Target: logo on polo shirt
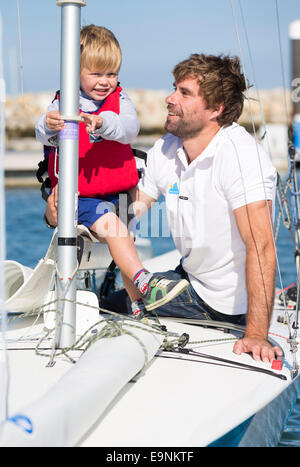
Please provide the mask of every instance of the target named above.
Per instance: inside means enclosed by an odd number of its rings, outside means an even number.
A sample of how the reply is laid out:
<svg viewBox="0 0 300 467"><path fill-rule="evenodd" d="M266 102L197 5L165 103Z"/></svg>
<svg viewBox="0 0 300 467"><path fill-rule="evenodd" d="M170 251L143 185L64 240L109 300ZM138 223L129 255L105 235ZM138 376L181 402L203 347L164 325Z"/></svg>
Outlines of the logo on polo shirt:
<svg viewBox="0 0 300 467"><path fill-rule="evenodd" d="M178 182L174 183L173 185L170 185L170 189L169 189L168 193L176 195L180 194L179 193L179 189L177 183Z"/></svg>

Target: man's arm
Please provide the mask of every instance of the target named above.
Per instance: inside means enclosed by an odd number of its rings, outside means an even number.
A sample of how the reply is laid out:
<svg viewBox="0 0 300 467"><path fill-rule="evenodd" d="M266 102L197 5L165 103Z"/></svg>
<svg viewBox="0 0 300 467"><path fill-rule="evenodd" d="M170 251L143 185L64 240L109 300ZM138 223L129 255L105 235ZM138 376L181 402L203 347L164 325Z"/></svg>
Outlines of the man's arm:
<svg viewBox="0 0 300 467"><path fill-rule="evenodd" d="M47 200L47 204L45 212L45 216L47 220L49 225L56 227L58 222L58 184L57 184L52 191Z"/></svg>
<svg viewBox="0 0 300 467"><path fill-rule="evenodd" d="M272 201L258 201L239 208L234 211L237 224L240 234L246 248L246 283L248 299L247 323L245 336L237 342L234 347L234 352L238 354L250 352L255 360L272 361L276 356L281 356L282 352L279 347L272 347L267 341L268 332L273 309L275 287L276 267L276 258L273 238L272 213Z"/></svg>
<svg viewBox="0 0 300 467"><path fill-rule="evenodd" d="M151 197L137 187L133 188L135 189L130 190L130 195L133 202L133 210L137 219L138 219L149 210L156 201L156 199Z"/></svg>

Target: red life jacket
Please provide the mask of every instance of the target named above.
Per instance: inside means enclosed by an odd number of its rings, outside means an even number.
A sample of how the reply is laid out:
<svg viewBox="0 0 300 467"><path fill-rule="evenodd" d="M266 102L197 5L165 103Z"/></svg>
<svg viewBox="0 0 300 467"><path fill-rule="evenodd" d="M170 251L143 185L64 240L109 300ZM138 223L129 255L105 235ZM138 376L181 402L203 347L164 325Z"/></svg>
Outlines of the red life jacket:
<svg viewBox="0 0 300 467"><path fill-rule="evenodd" d="M135 187L138 182L138 174L134 155L130 145L108 140L91 143L89 139L84 122L79 122L79 156L78 189L80 197L103 197L107 195L127 191ZM122 88L118 86L116 90L107 97L103 105L99 111L93 113L98 114L104 111L112 111L118 114L120 113L120 93ZM57 183L57 178L55 175L55 157L57 158L56 163L56 173L58 170L58 154L55 156L55 149L52 148L49 155L48 172L51 182L51 190Z"/></svg>

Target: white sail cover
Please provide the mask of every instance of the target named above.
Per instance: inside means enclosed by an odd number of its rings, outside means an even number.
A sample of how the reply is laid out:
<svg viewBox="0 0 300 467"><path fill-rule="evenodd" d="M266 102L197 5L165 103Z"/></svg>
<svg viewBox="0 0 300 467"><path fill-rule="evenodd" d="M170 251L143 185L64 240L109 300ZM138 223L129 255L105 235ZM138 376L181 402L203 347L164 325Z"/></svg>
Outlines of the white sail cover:
<svg viewBox="0 0 300 467"><path fill-rule="evenodd" d="M145 348L150 361L160 347L163 337L159 335L148 332L149 328L139 329L128 327L128 331L133 332L137 338L126 334L116 337L102 339L93 344L83 355L79 360L44 397L12 416L0 426L0 446L41 447L47 446L51 447L74 446L94 424L122 388L138 373L142 370L145 362ZM143 348L139 340L143 343Z"/></svg>

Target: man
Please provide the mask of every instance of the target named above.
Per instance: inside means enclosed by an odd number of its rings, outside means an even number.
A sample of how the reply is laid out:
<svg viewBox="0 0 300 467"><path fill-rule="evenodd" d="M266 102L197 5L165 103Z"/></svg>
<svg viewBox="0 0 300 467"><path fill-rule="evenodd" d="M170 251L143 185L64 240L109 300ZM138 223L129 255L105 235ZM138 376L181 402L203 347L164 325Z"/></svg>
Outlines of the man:
<svg viewBox="0 0 300 467"><path fill-rule="evenodd" d="M168 112L165 128L169 133L155 143L148 155L146 171L136 190L135 211L142 215L161 195L165 196L168 221L175 244L182 256L181 264L174 270L163 274L170 279L186 278L190 283L188 289L168 304L157 308L157 316L181 316L243 324L246 320L246 334L234 344L234 353L250 352L255 360L271 361L282 353L278 347L273 347L267 342L267 338L274 298L276 264L272 225L272 211L274 207L276 183L276 171L265 152L246 131L236 123L242 112L246 84L238 58L222 57L193 54L190 58L178 64L173 72L175 78L174 91L166 100ZM129 303L124 290L102 301L101 307L123 313L126 305L129 311Z"/></svg>
<svg viewBox="0 0 300 467"><path fill-rule="evenodd" d="M164 272L164 276L172 280L188 279L190 287L169 303L156 309L158 316L182 316L244 324L246 319L246 332L244 337L235 343L234 350L237 354L249 351L255 360L271 361L282 353L278 347L273 347L267 342L267 338L274 298L276 264L272 225L276 184L276 171L265 152L245 130L236 123L242 112L246 83L237 58L221 57L193 54L174 68L175 90L167 99L168 114L165 127L169 134L158 140L148 154L147 168L135 194L135 213L142 215L161 195L165 196L168 221L175 244L182 256L181 264L173 271ZM120 313L131 312L130 301L124 289L102 301L100 306ZM48 198L47 217L50 221L55 211L55 195Z"/></svg>

